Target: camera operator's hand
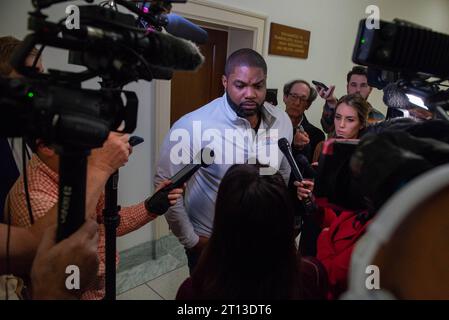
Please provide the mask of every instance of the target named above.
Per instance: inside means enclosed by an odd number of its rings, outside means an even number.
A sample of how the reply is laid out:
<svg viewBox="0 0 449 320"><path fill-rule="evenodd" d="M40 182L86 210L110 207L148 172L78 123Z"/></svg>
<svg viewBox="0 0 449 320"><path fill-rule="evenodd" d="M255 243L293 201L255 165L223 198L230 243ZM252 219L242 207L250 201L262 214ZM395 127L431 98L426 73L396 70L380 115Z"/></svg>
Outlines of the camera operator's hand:
<svg viewBox="0 0 449 320"><path fill-rule="evenodd" d="M171 190L168 195L168 199L171 206L175 205L177 200L182 197L184 190L183 188L178 188ZM165 180L158 184L158 185L155 191L155 193L161 189L171 184L171 180ZM184 187L185 189L185 185L184 183Z"/></svg>
<svg viewBox="0 0 449 320"><path fill-rule="evenodd" d="M314 185L314 181L305 179L301 182L295 181L294 184L297 188L297 197L300 199L298 200L302 200L310 196L313 191Z"/></svg>
<svg viewBox="0 0 449 320"><path fill-rule="evenodd" d="M337 103L337 99L334 95L335 86L333 85L327 89L327 90L319 86L315 86L316 89L321 98L322 98L326 101L330 108L334 109L336 107Z"/></svg>
<svg viewBox="0 0 449 320"><path fill-rule="evenodd" d="M34 260L31 273L32 289L32 293L33 299L78 299L82 293L90 282L96 278L99 263L97 255L98 243L97 223L90 219L85 222L83 226L68 238L56 244L55 242L56 234L56 225L47 229L40 244ZM71 265L79 267L79 289L68 290L66 287L66 280L72 273L66 274L66 268Z"/></svg>
<svg viewBox="0 0 449 320"><path fill-rule="evenodd" d="M103 171L109 175L113 174L114 172L127 163L129 156L132 152L132 148L129 143L129 135L113 132L111 132L108 137L104 144L102 148L93 149L90 157L89 158L89 167L92 168Z"/></svg>
<svg viewBox="0 0 449 320"><path fill-rule="evenodd" d="M129 135L113 132L111 132L104 144L101 148L93 149L88 161L86 200L86 218L96 219L96 207L100 196L103 191L108 178L128 161L129 156L132 152L132 148L129 143Z"/></svg>

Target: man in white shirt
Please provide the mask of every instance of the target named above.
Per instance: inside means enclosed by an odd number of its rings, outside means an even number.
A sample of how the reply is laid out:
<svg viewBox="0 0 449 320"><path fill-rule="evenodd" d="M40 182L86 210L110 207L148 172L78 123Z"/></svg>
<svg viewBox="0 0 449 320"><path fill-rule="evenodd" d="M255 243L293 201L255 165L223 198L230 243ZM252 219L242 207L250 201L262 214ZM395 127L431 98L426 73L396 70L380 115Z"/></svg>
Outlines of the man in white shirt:
<svg viewBox="0 0 449 320"><path fill-rule="evenodd" d="M214 162L206 168L202 168L188 181L184 201L178 201L165 215L171 229L185 247L191 272L211 233L214 217L216 195L222 178L230 166L237 163L256 163L267 164L281 173L287 184L290 172L290 167L277 146L278 139L285 137L288 141L292 141L292 124L287 114L280 109L264 103L266 91L267 66L262 56L251 49L241 49L228 56L222 81L226 92L223 96L184 116L174 124L164 141L155 178L155 184L174 175L195 157L202 148L207 147L212 149L215 154ZM262 168L261 174L270 174L269 170L264 173Z"/></svg>

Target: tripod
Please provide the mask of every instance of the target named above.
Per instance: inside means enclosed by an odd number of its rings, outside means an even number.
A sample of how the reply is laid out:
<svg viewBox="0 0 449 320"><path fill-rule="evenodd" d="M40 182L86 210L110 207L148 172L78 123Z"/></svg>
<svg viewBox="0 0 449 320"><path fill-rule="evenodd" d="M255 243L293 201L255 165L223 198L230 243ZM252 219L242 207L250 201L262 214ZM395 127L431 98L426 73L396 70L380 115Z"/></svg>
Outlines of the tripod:
<svg viewBox="0 0 449 320"><path fill-rule="evenodd" d="M60 164L59 173L60 177L59 190L58 219L57 241L63 240L79 229L85 221L86 169L87 171L87 157L90 153L90 149L80 149L73 147L64 147L59 151L60 157ZM117 206L118 170L107 181L105 192L105 206L103 212L106 237L105 238L106 248L105 253L106 259L105 292L105 300L115 300L116 292L116 229L120 221L120 217L118 213L121 207Z"/></svg>
<svg viewBox="0 0 449 320"><path fill-rule="evenodd" d="M66 238L79 229L85 220L86 171L87 169L87 157L90 153L90 149L83 149L69 145L61 148L58 152L60 156L59 177L60 177L59 186L58 217L57 240L58 242Z"/></svg>
<svg viewBox="0 0 449 320"><path fill-rule="evenodd" d="M121 207L117 205L117 195L119 175L118 170L108 179L105 190L105 206L103 210L104 223L105 227L105 243L106 247L105 252L105 268L106 272L105 277L105 300L116 300L116 229L120 222L120 217L118 213Z"/></svg>
<svg viewBox="0 0 449 320"><path fill-rule="evenodd" d="M120 223L120 216L118 213L121 208L117 204L117 199L119 172L117 171L108 179L105 190L105 205L103 212L105 231L106 234L105 239L106 248L105 253L106 260L105 267L106 271L105 278L105 287L106 291L104 300L116 300L116 229ZM144 141L142 137L132 136L129 141L130 145L134 146Z"/></svg>

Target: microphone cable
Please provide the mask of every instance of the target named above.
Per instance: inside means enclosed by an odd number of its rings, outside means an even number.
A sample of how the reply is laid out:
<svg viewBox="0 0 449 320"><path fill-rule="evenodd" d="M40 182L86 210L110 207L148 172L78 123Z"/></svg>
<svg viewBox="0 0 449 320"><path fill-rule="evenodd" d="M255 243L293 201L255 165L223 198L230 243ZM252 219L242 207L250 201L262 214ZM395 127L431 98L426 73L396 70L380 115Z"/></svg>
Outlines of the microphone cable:
<svg viewBox="0 0 449 320"><path fill-rule="evenodd" d="M27 174L27 164L25 156L26 152L26 144L25 140L22 140L22 161L23 177L23 181L25 194L27 209L29 216L31 225L33 225L35 221L34 220L34 216L33 216L31 203L29 190Z"/></svg>

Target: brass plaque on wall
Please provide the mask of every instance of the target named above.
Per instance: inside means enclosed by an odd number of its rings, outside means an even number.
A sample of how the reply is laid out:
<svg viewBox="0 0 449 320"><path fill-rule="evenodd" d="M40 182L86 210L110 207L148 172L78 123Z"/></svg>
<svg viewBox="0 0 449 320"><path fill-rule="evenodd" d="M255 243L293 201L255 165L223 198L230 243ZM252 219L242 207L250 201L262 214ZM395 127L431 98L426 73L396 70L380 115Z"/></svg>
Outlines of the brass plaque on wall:
<svg viewBox="0 0 449 320"><path fill-rule="evenodd" d="M270 32L269 50L269 54L293 57L304 59L308 58L309 47L310 37L310 31L304 30L283 25L275 23L271 23Z"/></svg>

